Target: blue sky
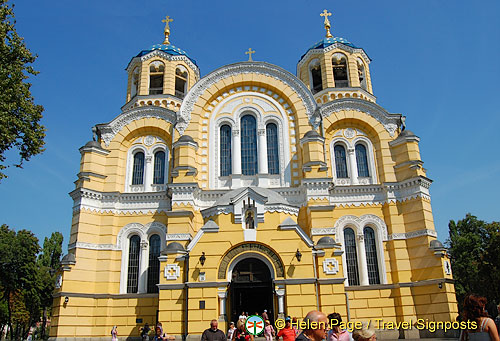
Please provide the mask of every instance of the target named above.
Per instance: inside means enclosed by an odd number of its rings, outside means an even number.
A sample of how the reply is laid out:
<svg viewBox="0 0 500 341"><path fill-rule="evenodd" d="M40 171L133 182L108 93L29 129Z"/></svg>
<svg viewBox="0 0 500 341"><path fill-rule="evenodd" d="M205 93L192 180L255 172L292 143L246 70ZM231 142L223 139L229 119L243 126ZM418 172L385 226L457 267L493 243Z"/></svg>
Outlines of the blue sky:
<svg viewBox="0 0 500 341"><path fill-rule="evenodd" d="M391 112L407 115L407 127L421 138L420 149L428 177L434 180L431 190L433 211L439 239L443 241L448 237L447 221L460 219L470 212L487 221L499 220L498 202L500 163L498 155L500 110L496 103L499 87L500 22L497 17L500 12L500 2L496 0L476 2L462 1L302 1L146 1L117 0L101 1L45 1L16 1L17 30L31 50L39 56L34 66L41 73L32 79L32 92L37 102L45 107L43 122L47 129L46 151L25 164L24 169L10 168L0 186L0 222L16 229L29 228L41 239L55 231L63 232L67 244L71 225L72 201L68 194L74 187L80 159L79 148L92 138L91 127L98 123L108 122L120 113L126 94L126 67L131 58L143 49L162 41L163 19L167 14L173 17L171 43L187 51L197 62L203 76L223 65L248 59L244 52L250 47L255 50L254 59L275 64L295 74L297 60L308 48L324 37L323 20L319 15L325 7L332 12L332 35L345 38L365 50L372 60L370 67L374 92L378 103ZM19 161L10 152L10 164Z"/></svg>

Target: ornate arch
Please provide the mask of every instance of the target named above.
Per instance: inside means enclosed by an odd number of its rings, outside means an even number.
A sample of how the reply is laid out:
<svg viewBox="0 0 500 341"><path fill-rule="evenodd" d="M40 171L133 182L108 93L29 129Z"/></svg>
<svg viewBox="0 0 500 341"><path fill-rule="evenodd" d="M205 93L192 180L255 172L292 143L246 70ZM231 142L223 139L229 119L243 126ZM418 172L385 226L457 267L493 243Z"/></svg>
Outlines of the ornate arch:
<svg viewBox="0 0 500 341"><path fill-rule="evenodd" d="M222 259L219 266L218 273L218 279L224 280L228 276L226 276L228 268L234 259L238 258L242 254L247 252L251 252L263 255L269 260L274 268L274 272L276 277L284 277L284 265L280 257L276 253L275 251L265 245L256 243L243 243L232 248Z"/></svg>
<svg viewBox="0 0 500 341"><path fill-rule="evenodd" d="M313 96L308 89L299 79L289 72L277 66L263 62L243 62L241 63L231 64L220 68L212 72L200 80L191 88L183 101L177 118L178 120L176 127L180 134L182 135L189 124L191 120L191 114L195 104L206 89L221 80L235 75L252 73L271 77L282 82L296 93L301 100L305 108L310 123L314 128L318 127L320 120L316 112L316 103Z"/></svg>
<svg viewBox="0 0 500 341"><path fill-rule="evenodd" d="M366 214L359 217L352 215L345 215L338 219L334 226L336 239L337 243L341 241L341 236L343 228L349 226L354 227L355 231L357 235L363 235L363 229L367 224L374 228L381 238L381 241L388 241L388 235L387 226L383 220L379 217L375 215L371 214Z"/></svg>

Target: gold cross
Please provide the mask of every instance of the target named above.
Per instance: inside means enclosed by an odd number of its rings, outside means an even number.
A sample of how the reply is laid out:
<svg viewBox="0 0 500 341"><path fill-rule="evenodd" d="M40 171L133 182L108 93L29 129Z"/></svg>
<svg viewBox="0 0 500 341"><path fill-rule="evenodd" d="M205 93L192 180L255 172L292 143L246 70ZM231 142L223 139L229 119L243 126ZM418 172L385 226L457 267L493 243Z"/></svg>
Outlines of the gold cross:
<svg viewBox="0 0 500 341"><path fill-rule="evenodd" d="M163 43L167 45L170 44L169 39L170 32L169 23L173 21L169 16L165 16L167 17L161 21L164 22L165 22L164 35L165 33L165 39Z"/></svg>
<svg viewBox="0 0 500 341"><path fill-rule="evenodd" d="M330 22L328 18L328 16L331 16L332 14L333 13L329 13L326 9L319 15L325 18L324 22L324 26L326 31L326 38L331 38L332 36L330 32L330 28L331 28Z"/></svg>
<svg viewBox="0 0 500 341"><path fill-rule="evenodd" d="M257 51L255 51L250 48L249 49L247 52L244 53L249 55L249 57L248 61L253 61L252 56L252 54L256 52Z"/></svg>

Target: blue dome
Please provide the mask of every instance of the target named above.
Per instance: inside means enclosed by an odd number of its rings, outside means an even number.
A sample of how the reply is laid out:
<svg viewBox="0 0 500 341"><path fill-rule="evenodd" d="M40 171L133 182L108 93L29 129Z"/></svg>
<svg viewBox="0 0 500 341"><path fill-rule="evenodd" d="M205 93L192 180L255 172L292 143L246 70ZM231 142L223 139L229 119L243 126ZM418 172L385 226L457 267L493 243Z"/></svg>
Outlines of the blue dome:
<svg viewBox="0 0 500 341"><path fill-rule="evenodd" d="M159 44L154 44L150 49L146 50L142 50L136 57L140 57L149 53L155 50L159 50L171 55L183 55L190 59L195 65L197 65L196 61L188 55L185 51L170 44L169 45Z"/></svg>
<svg viewBox="0 0 500 341"><path fill-rule="evenodd" d="M347 46L357 49L360 48L343 38L339 37L333 37L331 38L325 38L320 41L316 43L312 46L302 55L300 59L302 59L310 50L315 49L322 49L336 43L341 43Z"/></svg>

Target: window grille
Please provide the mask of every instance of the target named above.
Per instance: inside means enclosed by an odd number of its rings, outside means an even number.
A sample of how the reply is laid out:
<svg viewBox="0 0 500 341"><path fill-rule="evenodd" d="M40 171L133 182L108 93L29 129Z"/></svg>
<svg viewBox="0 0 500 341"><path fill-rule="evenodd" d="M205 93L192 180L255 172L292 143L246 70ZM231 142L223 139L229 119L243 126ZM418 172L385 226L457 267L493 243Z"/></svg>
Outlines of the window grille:
<svg viewBox="0 0 500 341"><path fill-rule="evenodd" d="M267 148L268 166L268 170L269 174L279 174L280 171L279 166L279 157L278 136L278 132L277 125L273 123L269 123L266 127Z"/></svg>
<svg viewBox="0 0 500 341"><path fill-rule="evenodd" d="M369 177L368 161L367 156L367 152L366 147L362 144L358 144L355 146L356 160L357 164L358 176L363 177Z"/></svg>
<svg viewBox="0 0 500 341"><path fill-rule="evenodd" d="M348 178L347 168L346 155L345 148L341 145L335 145L334 150L335 158L336 174L337 178Z"/></svg>
<svg viewBox="0 0 500 341"><path fill-rule="evenodd" d="M155 153L154 164L154 172L153 183L156 184L164 184L165 182L165 152L163 151L159 151Z"/></svg>
<svg viewBox="0 0 500 341"><path fill-rule="evenodd" d="M347 266L347 271L348 281L349 285L360 285L359 279L358 264L357 260L356 241L356 237L354 231L350 228L346 228L344 231L344 236L345 254Z"/></svg>
<svg viewBox="0 0 500 341"><path fill-rule="evenodd" d="M159 235L154 235L150 236L149 247L149 257L148 274L148 278L147 293L154 293L158 292L157 284L159 283L159 279L160 263L158 258L160 255L160 244L161 244Z"/></svg>
<svg viewBox="0 0 500 341"><path fill-rule="evenodd" d="M373 229L369 227L364 227L364 236L365 246L367 265L369 284L380 284L379 270L378 263L376 245L375 234Z"/></svg>
<svg viewBox="0 0 500 341"><path fill-rule="evenodd" d="M127 293L137 293L138 289L139 269L139 263L140 241L140 236L135 235L130 238L129 252L128 269L127 289Z"/></svg>
<svg viewBox="0 0 500 341"><path fill-rule="evenodd" d="M133 173L132 181L132 185L142 185L143 183L144 171L144 153L142 152L138 152L134 154Z"/></svg>
<svg viewBox="0 0 500 341"><path fill-rule="evenodd" d="M223 125L220 129L220 176L229 176L232 172L232 164L231 151L232 147L231 142L232 144L231 137L231 127L227 125Z"/></svg>
<svg viewBox="0 0 500 341"><path fill-rule="evenodd" d="M254 116L250 115L244 115L241 120L241 151L242 175L254 175L258 173L257 148L257 141L256 120Z"/></svg>

